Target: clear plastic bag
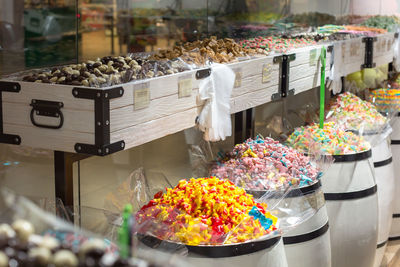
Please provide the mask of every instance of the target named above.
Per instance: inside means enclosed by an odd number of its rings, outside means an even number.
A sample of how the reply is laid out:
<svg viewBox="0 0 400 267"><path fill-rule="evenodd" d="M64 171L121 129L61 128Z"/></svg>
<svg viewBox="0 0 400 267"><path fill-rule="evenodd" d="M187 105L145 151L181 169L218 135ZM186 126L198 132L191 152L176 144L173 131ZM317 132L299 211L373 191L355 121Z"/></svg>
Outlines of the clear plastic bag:
<svg viewBox="0 0 400 267"><path fill-rule="evenodd" d="M191 266L177 256L173 256L158 252L154 252L150 255L147 251L134 250L135 257L123 259L118 256L118 247L109 240L102 237L78 228L71 224L58 218L51 214L42 210L26 198L19 196L8 190L3 188L1 191L0 202L0 222L1 234L12 234L11 238L17 242L13 247L14 251L19 253L10 254L5 247L5 251L11 264L22 264L27 261L37 266L39 261L42 266L79 266L86 266L87 261L91 261L94 267L103 264L109 266ZM24 241L29 241L29 246L25 245ZM62 208L62 204L58 203L59 208ZM11 229L7 224L12 225ZM5 253L1 249L0 253Z"/></svg>

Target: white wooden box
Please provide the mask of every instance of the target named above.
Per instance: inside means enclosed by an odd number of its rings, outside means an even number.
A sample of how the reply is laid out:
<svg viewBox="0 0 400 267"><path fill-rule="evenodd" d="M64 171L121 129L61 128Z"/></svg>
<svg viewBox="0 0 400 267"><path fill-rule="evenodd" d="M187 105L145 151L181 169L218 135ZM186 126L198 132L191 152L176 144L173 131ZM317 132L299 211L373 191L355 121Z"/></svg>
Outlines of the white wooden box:
<svg viewBox="0 0 400 267"><path fill-rule="evenodd" d="M290 53L296 53L296 59L290 63L289 86L289 90L294 89L294 93L297 94L316 87L320 86L321 70L321 63L320 58L322 46L325 46L326 50L326 56L325 77L328 78L329 76L332 52L332 44L325 44L323 45L318 45L301 48L297 49Z"/></svg>
<svg viewBox="0 0 400 267"><path fill-rule="evenodd" d="M200 70L186 71L181 73L139 81L106 88L87 88L52 84L10 81L4 80L0 81L1 104L0 108L1 116L0 142L25 145L38 148L98 155L107 155L123 149L127 149L186 129L195 126L195 121L201 110L202 105L197 98L200 79L196 79L196 74L204 71ZM279 65L273 63L273 57L264 56L228 65L236 72L237 77L231 98L231 114L271 101L271 96L278 91ZM61 116L64 121L59 129L45 128L41 125L57 128L61 122ZM38 104L44 104L39 109L32 106ZM56 105L59 104L59 112Z"/></svg>

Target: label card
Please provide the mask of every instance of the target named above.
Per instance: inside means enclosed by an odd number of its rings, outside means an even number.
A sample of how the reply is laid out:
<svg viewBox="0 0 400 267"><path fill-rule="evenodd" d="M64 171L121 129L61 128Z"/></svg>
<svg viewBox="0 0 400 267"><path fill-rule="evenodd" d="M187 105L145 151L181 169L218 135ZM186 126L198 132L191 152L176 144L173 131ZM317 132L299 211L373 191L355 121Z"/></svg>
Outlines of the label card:
<svg viewBox="0 0 400 267"><path fill-rule="evenodd" d="M317 59L318 50L316 49L312 49L311 51L310 49L309 60L309 65L311 66L316 65Z"/></svg>
<svg viewBox="0 0 400 267"><path fill-rule="evenodd" d="M270 81L271 75L271 64L265 63L267 64L263 64L262 71L262 83L266 83Z"/></svg>
<svg viewBox="0 0 400 267"><path fill-rule="evenodd" d="M134 110L138 110L141 109L146 108L149 106L150 102L150 86L149 82L147 82L145 83L139 84L134 86Z"/></svg>
<svg viewBox="0 0 400 267"><path fill-rule="evenodd" d="M190 97L192 93L193 88L192 81L192 75L187 75L180 77L178 80L178 97L181 98L186 97Z"/></svg>
<svg viewBox="0 0 400 267"><path fill-rule="evenodd" d="M238 88L241 87L242 81L242 69L240 68L236 68L235 70L234 68L235 75L235 79L234 88Z"/></svg>

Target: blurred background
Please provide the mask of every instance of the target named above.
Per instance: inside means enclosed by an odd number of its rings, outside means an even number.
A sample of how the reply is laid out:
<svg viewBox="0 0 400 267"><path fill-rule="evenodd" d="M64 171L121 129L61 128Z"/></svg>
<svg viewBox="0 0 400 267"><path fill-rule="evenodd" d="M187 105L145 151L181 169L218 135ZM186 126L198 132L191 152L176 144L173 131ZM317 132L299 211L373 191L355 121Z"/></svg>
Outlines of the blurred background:
<svg viewBox="0 0 400 267"><path fill-rule="evenodd" d="M110 55L117 55L135 52L152 51L173 46L176 42L192 41L213 35L238 39L253 37L258 35L277 34L302 30L326 24L356 23L360 17L372 15L393 15L400 11L400 0L322 0L162 0L0 0L0 75L7 74L27 69L64 64Z"/></svg>

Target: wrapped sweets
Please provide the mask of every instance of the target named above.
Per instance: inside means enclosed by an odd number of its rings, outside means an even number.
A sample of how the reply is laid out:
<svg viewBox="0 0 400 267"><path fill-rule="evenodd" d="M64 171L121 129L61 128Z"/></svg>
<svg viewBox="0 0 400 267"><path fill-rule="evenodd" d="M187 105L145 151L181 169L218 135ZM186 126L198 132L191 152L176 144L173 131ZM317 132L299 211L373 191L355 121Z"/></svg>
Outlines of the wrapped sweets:
<svg viewBox="0 0 400 267"><path fill-rule="evenodd" d="M381 89L371 90L368 96L368 101L374 104L379 112L385 112L400 111L400 90L396 89L384 88L385 89Z"/></svg>
<svg viewBox="0 0 400 267"><path fill-rule="evenodd" d="M294 149L286 146L270 138L263 139L258 136L255 140L249 139L241 144L237 144L232 152L228 153L225 159L218 161L211 171L211 174L220 178L229 179L234 183L248 190L273 190L285 188L289 186L305 186L314 183L321 174L317 168L310 162L310 158L298 152Z"/></svg>
<svg viewBox="0 0 400 267"><path fill-rule="evenodd" d="M366 101L364 101L350 92L345 92L345 93L338 95L336 99L332 103L327 118L328 121L334 121L339 124L343 125L344 129L349 130L356 130L373 131L377 129L381 129L387 122L387 120L384 116L380 114L374 105Z"/></svg>
<svg viewBox="0 0 400 267"><path fill-rule="evenodd" d="M36 234L34 226L28 221L19 219L14 221L11 225L4 223L0 223L0 266L36 266L67 267L77 267L102 266L106 267L139 266L128 260L122 259L115 253L110 251L110 241L96 238L86 238L75 233L65 233L65 238L58 238L47 234L43 235Z"/></svg>
<svg viewBox="0 0 400 267"><path fill-rule="evenodd" d="M301 152L307 153L311 153L314 151L318 151L318 153L329 155L338 155L353 154L365 151L370 149L370 144L364 140L363 136L358 136L351 132L348 132L339 127L335 126L335 122L326 122L323 129L319 129L319 124L313 124L309 126L303 126L295 129L293 133L287 138L287 144Z"/></svg>
<svg viewBox="0 0 400 267"><path fill-rule="evenodd" d="M187 65L181 61L175 59L170 61L166 60L157 61L135 56L117 56L107 56L102 58L98 58L94 61L89 60L80 64L76 64L59 67L55 67L50 70L41 70L34 72L22 77L22 81L41 83L61 84L91 87L102 87L125 83L132 81L168 75L184 71L189 69Z"/></svg>
<svg viewBox="0 0 400 267"><path fill-rule="evenodd" d="M280 53L288 51L295 48L307 46L316 44L316 41L313 40L313 38L284 38L272 36L267 37L263 37L259 37L253 38L241 41L240 44L243 48L248 49L257 49L255 50L263 49L268 53L272 52L276 52Z"/></svg>
<svg viewBox="0 0 400 267"><path fill-rule="evenodd" d="M183 243L189 245L216 245L238 243L256 239L265 236L276 230L277 218L271 215L266 209L266 203L256 203L251 195L246 194L245 190L236 186L231 182L214 177L185 180L181 180L176 187L167 189L166 193L158 192L148 204L143 206L135 215L139 234L151 234L162 240Z"/></svg>

